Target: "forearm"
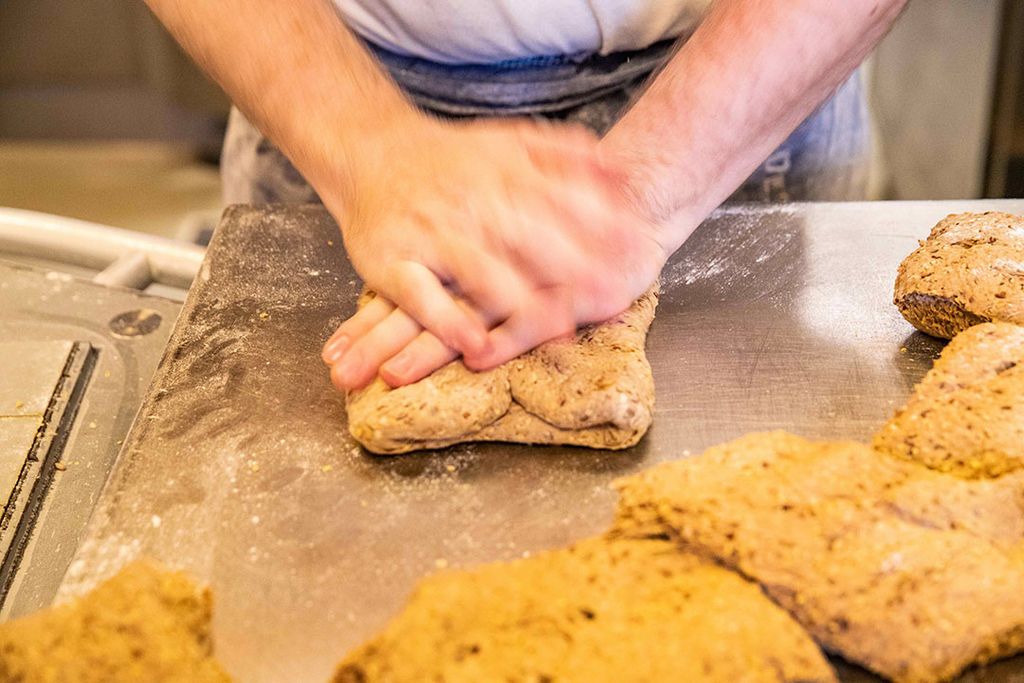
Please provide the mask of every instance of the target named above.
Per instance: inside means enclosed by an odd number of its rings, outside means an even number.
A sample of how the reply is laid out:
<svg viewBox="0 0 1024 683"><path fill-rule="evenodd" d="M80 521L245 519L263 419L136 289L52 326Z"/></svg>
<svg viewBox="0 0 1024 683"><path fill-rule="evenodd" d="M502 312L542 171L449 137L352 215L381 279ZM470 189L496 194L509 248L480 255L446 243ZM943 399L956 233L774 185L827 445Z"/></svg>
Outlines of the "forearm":
<svg viewBox="0 0 1024 683"><path fill-rule="evenodd" d="M861 0L845 2L826 0L718 0L694 35L681 48L602 143L607 152L626 169L629 189L643 214L665 228L665 246L670 252L678 248L702 219L721 202L854 70L888 29L905 4L905 0Z"/></svg>
<svg viewBox="0 0 1024 683"><path fill-rule="evenodd" d="M377 131L403 129L405 121L418 117L413 108L335 13L328 0L147 0L148 5L202 68L215 79L250 120L282 150L317 189L329 185L345 191L352 168L378 158L373 141L383 137Z"/></svg>

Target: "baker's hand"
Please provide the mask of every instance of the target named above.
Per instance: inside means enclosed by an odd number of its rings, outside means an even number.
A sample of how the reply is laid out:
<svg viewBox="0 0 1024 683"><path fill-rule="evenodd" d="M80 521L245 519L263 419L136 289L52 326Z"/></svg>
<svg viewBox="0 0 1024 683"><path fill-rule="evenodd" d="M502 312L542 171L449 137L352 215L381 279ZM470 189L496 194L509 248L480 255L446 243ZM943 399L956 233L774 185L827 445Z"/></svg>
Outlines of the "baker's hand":
<svg viewBox="0 0 1024 683"><path fill-rule="evenodd" d="M321 191L325 203L340 220L348 255L365 282L382 297L343 324L326 344L323 355L339 388L356 388L369 382L384 364L405 348L405 352L385 367L384 378L395 385L415 381L460 352L471 369L486 369L512 358L549 339L573 332L578 324L603 320L622 311L655 279L667 255L652 225L635 214L621 189L620 176L601 158L595 137L579 128L522 122L477 121L465 123L432 123L396 138L393 156L381 157L353 179L348 202L335 202Z"/></svg>

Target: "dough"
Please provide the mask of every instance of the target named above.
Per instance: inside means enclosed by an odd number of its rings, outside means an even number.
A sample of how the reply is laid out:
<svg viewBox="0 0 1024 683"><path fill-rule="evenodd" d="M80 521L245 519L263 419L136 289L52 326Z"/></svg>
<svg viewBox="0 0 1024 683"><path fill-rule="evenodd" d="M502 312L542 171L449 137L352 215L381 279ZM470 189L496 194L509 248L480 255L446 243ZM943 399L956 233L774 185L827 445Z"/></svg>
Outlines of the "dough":
<svg viewBox="0 0 1024 683"><path fill-rule="evenodd" d="M971 664L995 659L1024 649L1024 480L1018 472L996 480L966 480L931 470L917 464L879 454L867 446L850 442L813 442L782 432L749 435L711 449L699 457L664 464L617 482L622 495L615 524L622 537L668 536L685 548L704 553L760 583L769 596L790 612L822 646L897 682L946 681Z"/></svg>
<svg viewBox="0 0 1024 683"><path fill-rule="evenodd" d="M918 329L933 336L951 338L959 332L981 322L1002 321L1024 324L1024 217L998 212L952 214L938 223L924 242L900 264L895 286L894 302L906 319Z"/></svg>
<svg viewBox="0 0 1024 683"><path fill-rule="evenodd" d="M570 548L542 553L530 559L487 565L475 570L443 573L422 580L405 609L378 636L349 654L336 672L335 683L442 681L449 683L486 681L581 682L720 681L725 682L834 681L833 673L812 640L784 611L772 604L755 585L710 562L678 551L672 543L659 540L610 540L595 537Z"/></svg>
<svg viewBox="0 0 1024 683"><path fill-rule="evenodd" d="M915 389L911 398L874 437L873 446L880 451L919 462L931 468L965 477L997 476L1024 466L1024 327L1007 323L986 323L972 327L956 336L944 350L934 366Z"/></svg>
<svg viewBox="0 0 1024 683"><path fill-rule="evenodd" d="M221 683L231 680L212 657L213 646L210 632L211 598L208 591L199 592L183 574L164 571L152 564L135 562L85 596L70 604L59 606L0 625L0 680L27 683L132 683L140 681L164 682Z"/></svg>
<svg viewBox="0 0 1024 683"><path fill-rule="evenodd" d="M651 424L654 396L653 376L643 348L657 302L657 289L653 287L620 316L601 324L581 329L572 340L554 340L493 370L476 373L456 360L417 383L392 390L379 378L367 387L347 395L349 429L354 438L368 450L378 453L398 453L427 448L438 448L466 441L502 441L537 444L566 444L612 449L626 448L638 442Z"/></svg>

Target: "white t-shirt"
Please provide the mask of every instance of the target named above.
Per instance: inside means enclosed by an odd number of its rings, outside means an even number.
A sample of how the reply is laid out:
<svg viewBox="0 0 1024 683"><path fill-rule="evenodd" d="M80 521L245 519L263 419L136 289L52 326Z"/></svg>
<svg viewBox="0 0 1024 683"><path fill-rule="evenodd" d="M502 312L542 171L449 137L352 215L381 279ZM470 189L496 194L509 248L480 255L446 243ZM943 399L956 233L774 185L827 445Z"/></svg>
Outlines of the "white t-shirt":
<svg viewBox="0 0 1024 683"><path fill-rule="evenodd" d="M693 29L703 16L711 0L333 0L347 26L367 40L397 53L447 63L490 63L512 59L548 55L606 54L618 51L641 49L661 40L674 37Z"/></svg>

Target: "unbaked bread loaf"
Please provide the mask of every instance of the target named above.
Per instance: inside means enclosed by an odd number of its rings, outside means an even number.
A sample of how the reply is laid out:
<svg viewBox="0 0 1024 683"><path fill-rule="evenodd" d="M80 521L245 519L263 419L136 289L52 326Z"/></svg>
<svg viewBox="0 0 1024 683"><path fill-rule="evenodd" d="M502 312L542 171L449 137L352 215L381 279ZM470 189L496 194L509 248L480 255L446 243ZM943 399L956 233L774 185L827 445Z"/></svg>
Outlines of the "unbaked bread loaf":
<svg viewBox="0 0 1024 683"><path fill-rule="evenodd" d="M975 324L991 321L1003 321L1024 324L1024 217L1000 212L952 214L940 221L916 250L906 257L899 267L894 294L894 302L904 317L922 332L947 339Z"/></svg>
<svg viewBox="0 0 1024 683"><path fill-rule="evenodd" d="M473 372L458 360L413 384L393 389L378 378L366 388L348 394L346 401L350 434L367 449L375 453L392 454L474 441L502 441L535 444L566 444L618 450L638 443L651 423L654 399L654 383L644 346L657 303L657 287L648 291L625 312L607 322L581 329L573 339L550 341L524 355L486 372Z"/></svg>
<svg viewBox="0 0 1024 683"><path fill-rule="evenodd" d="M915 388L911 398L874 436L873 445L879 451L921 463L931 468L965 477L985 477L998 476L1024 466L1024 327L1008 323L982 323L958 334L946 347L932 368Z"/></svg>
<svg viewBox="0 0 1024 683"><path fill-rule="evenodd" d="M487 565L468 571L447 572L422 580L405 609L376 637L348 655L337 671L335 683L411 683L419 681L474 683L485 681L554 682L565 683L683 681L762 683L834 681L833 672L809 636L754 584L711 562L681 551L665 540L612 540L595 537L565 549L541 553L529 559Z"/></svg>
<svg viewBox="0 0 1024 683"><path fill-rule="evenodd" d="M167 571L144 560L129 565L112 578L76 601L46 610L0 625L0 681L16 681L20 683L136 683L140 681L159 683L225 683L231 680L213 658L213 647L210 629L211 597L209 591L199 590L184 574Z"/></svg>
<svg viewBox="0 0 1024 683"><path fill-rule="evenodd" d="M684 549L708 555L760 583L770 597L787 609L825 648L899 683L923 683L947 680L968 666L1024 650L1024 470L993 480L966 480L886 455L854 442L814 442L783 432L748 435L709 450L698 457L662 464L619 482L618 534L628 537L668 536Z"/></svg>

